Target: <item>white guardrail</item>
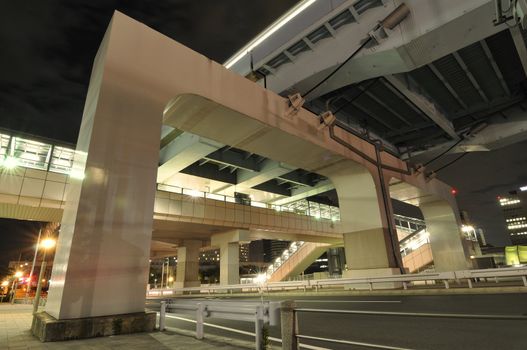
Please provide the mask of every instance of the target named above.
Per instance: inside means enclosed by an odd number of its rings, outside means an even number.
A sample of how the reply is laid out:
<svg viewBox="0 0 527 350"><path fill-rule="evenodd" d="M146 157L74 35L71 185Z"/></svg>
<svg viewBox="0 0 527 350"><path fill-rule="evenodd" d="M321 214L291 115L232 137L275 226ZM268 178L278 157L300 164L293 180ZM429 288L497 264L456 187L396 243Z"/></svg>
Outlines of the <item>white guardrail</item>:
<svg viewBox="0 0 527 350"><path fill-rule="evenodd" d="M167 314L174 313L195 313L196 317L196 339L203 339L204 335L204 318L216 318L250 322L254 322L255 328L255 347L257 350L262 348L262 343L265 341L263 333L264 325L274 326L279 324L281 302L259 301L220 301L202 300L198 301L194 300L173 300L161 301L159 324L159 330L162 332L165 328Z"/></svg>
<svg viewBox="0 0 527 350"><path fill-rule="evenodd" d="M147 297L166 297L179 294L202 294L244 292L264 292L290 290L300 289L306 291L309 289L317 291L325 287L336 287L353 288L353 285L368 285L370 290L374 289L375 284L398 283L405 289L413 282L440 281L448 290L451 281L467 280L469 288L473 288L476 281L493 279L497 283L500 278L521 278L523 285L527 287L527 267L512 267L508 268L473 270L467 270L448 272L411 274L357 278L347 278L293 281L265 283L257 284L219 285L203 285L199 287L195 287L171 289L152 289L147 292Z"/></svg>

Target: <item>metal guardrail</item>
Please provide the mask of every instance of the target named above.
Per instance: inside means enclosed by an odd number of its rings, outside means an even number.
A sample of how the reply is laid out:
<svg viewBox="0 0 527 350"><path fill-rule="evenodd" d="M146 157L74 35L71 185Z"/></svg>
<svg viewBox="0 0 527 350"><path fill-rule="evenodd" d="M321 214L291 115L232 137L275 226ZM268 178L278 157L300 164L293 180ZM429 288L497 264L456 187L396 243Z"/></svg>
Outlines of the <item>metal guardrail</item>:
<svg viewBox="0 0 527 350"><path fill-rule="evenodd" d="M412 349L398 347L389 345L373 344L342 339L334 339L300 334L297 319L299 313L345 314L356 315L382 316L393 317L412 317L435 318L464 319L508 320L523 321L527 321L527 316L521 315L500 315L478 314L437 313L401 312L354 310L312 309L314 308L297 308L294 302L290 301L283 304L281 317L282 323L282 350L298 350L301 340L313 340L321 342L358 346L368 348L399 350L410 350ZM288 335L286 339L284 335Z"/></svg>
<svg viewBox="0 0 527 350"><path fill-rule="evenodd" d="M527 267L512 267L510 268L476 270L469 270L435 273L425 273L359 278L347 278L278 282L257 284L219 285L206 285L198 287L170 289L152 289L147 292L147 297L168 297L183 293L194 294L199 294L204 293L208 294L219 293L248 292L266 292L290 290L301 290L306 291L309 289L317 292L321 289L331 287L338 287L351 288L355 285L360 287L361 286L367 285L370 290L374 290L374 285L391 283L402 287L406 290L412 282L440 281L446 289L450 288L450 281L457 281L466 280L468 284L469 288L474 288L475 281L485 280L486 281L492 279L498 282L500 278L509 278L514 277L521 278L524 286L527 287Z"/></svg>
<svg viewBox="0 0 527 350"><path fill-rule="evenodd" d="M166 301L161 301L159 326L159 330L162 331L166 329L166 315L174 311L185 312L195 312L196 318L196 339L203 339L204 335L204 318L216 318L250 322L254 322L255 328L255 347L257 350L261 349L264 340L263 335L263 329L266 324L272 326L277 325L280 317L280 306L281 302L259 301L213 301L205 300L201 301L191 300L170 300Z"/></svg>

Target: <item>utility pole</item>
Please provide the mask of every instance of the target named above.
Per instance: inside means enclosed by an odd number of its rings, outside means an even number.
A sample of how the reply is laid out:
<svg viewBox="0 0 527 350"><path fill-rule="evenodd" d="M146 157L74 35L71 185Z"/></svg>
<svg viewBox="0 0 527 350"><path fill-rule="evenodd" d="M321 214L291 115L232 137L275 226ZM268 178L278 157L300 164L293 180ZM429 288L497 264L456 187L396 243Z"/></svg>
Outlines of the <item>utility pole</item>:
<svg viewBox="0 0 527 350"><path fill-rule="evenodd" d="M37 255L39 247L42 229L42 224L39 230L37 242L35 248L34 256L33 260L32 265L29 276L29 282L26 291L26 297L25 295L26 303L28 298L31 286L32 278L34 271Z"/></svg>

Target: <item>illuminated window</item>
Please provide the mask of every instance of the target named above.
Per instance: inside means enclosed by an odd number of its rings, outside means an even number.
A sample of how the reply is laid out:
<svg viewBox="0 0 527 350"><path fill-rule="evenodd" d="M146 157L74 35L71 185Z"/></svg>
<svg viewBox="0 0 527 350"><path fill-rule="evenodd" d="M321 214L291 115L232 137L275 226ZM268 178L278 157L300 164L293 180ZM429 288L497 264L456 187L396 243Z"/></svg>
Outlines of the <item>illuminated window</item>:
<svg viewBox="0 0 527 350"><path fill-rule="evenodd" d="M51 149L51 145L31 140L29 140L17 137L13 137L11 141L11 155L17 159L19 165L25 167L44 170L47 170Z"/></svg>
<svg viewBox="0 0 527 350"><path fill-rule="evenodd" d="M69 174L71 171L73 164L74 150L69 148L58 146L53 147L53 153L51 159L51 163L49 169L51 171L60 173Z"/></svg>

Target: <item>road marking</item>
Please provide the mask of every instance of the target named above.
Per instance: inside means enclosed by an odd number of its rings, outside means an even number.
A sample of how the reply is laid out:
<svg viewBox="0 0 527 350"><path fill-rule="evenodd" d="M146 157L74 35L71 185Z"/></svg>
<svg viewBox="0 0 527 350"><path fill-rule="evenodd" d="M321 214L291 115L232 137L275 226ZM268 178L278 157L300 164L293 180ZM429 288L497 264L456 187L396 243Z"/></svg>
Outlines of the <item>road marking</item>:
<svg viewBox="0 0 527 350"><path fill-rule="evenodd" d="M360 310L342 310L328 309L306 308L296 308L295 311L300 312L322 313L345 314L377 315L386 316L424 317L439 318L450 318L473 319L484 319L507 320L527 320L527 316L519 315L503 315L495 314L497 315L485 314L471 314L437 313L427 313L405 312L376 311Z"/></svg>
<svg viewBox="0 0 527 350"><path fill-rule="evenodd" d="M204 326L207 326L240 334L254 337L255 333L240 330L227 327L203 322ZM330 348L326 348L305 344L299 344L299 347L312 350L331 350ZM178 319L179 320L188 322L196 324L195 320L177 316L170 315L166 314L165 316L168 318ZM277 342L282 344L282 339L273 337L269 337L269 340ZM171 328L170 326L165 328Z"/></svg>
<svg viewBox="0 0 527 350"><path fill-rule="evenodd" d="M297 299L294 301L305 303L402 303L402 301L400 300L357 300L343 301L335 300L337 301L331 300L303 300Z"/></svg>
<svg viewBox="0 0 527 350"><path fill-rule="evenodd" d="M298 335L297 337L301 339L306 339L313 340L330 342L339 344L354 345L365 347L380 349L393 350L411 350L413 349L397 347L375 344L369 343L359 342L344 340L337 340L333 339L310 336Z"/></svg>

